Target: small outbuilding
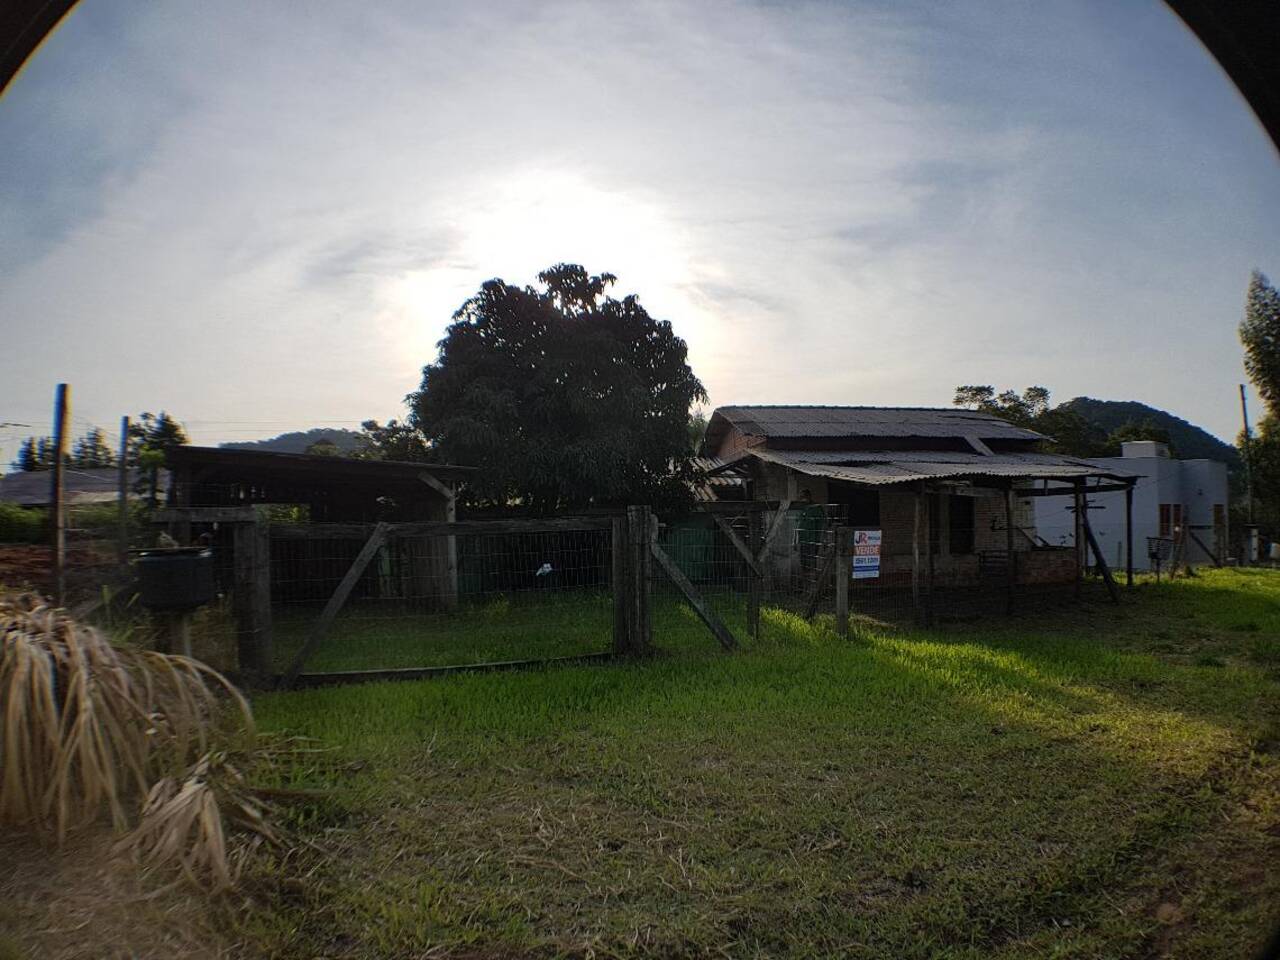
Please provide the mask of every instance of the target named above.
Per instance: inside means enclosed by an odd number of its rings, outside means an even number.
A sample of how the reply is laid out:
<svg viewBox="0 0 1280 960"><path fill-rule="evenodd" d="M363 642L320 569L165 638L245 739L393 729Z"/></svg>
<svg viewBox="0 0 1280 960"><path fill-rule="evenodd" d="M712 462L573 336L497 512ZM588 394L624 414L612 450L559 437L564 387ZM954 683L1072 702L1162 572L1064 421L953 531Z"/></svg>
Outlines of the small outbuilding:
<svg viewBox="0 0 1280 960"><path fill-rule="evenodd" d="M1044 451L1047 437L987 414L959 409L787 405L720 407L711 416L701 452L714 480L705 490L738 489L743 497L797 504L823 505L854 530L874 531L879 563L865 567L862 576L886 587L910 585L918 601L921 591L989 582L1026 584L1078 582L1087 563L1088 517L1081 505L1098 492L1115 492L1131 499L1135 476L1117 467ZM1068 548L1052 544L1037 532L1035 502L1051 497L1066 507L1083 532ZM785 567L803 562L802 550L782 553L774 562ZM792 531L793 539L803 539L803 531Z"/></svg>

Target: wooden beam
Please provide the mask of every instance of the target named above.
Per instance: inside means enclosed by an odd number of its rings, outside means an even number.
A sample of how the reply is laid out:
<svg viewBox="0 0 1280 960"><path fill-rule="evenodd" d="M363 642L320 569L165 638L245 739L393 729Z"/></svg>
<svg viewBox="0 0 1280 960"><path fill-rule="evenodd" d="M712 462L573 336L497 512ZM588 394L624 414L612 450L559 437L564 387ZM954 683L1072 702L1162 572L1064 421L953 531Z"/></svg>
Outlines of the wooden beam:
<svg viewBox="0 0 1280 960"><path fill-rule="evenodd" d="M424 483L442 496L447 499L453 499L455 495L454 489L444 483L427 471L423 471L418 474L418 479Z"/></svg>
<svg viewBox="0 0 1280 960"><path fill-rule="evenodd" d="M612 517L606 516L505 520L433 521L386 523L389 538L416 537L580 531L593 530L607 531L612 528ZM374 525L367 523L279 523L271 525L272 536L284 539L365 539L370 533Z"/></svg>
<svg viewBox="0 0 1280 960"><path fill-rule="evenodd" d="M765 535L764 540L757 555L758 562L763 564L772 543L783 526L787 513L791 507L792 501L789 499L782 501L774 515L769 528Z"/></svg>
<svg viewBox="0 0 1280 960"><path fill-rule="evenodd" d="M923 488L917 486L913 501L912 554L912 571L911 582L913 615L916 622L920 624L923 620L921 601L921 579L920 575L922 510L924 495Z"/></svg>
<svg viewBox="0 0 1280 960"><path fill-rule="evenodd" d="M1074 494L1076 489L1073 485L1069 487L1032 488L1019 490L1017 495L1022 498L1065 496L1070 496ZM1115 484L1104 484L1087 488L1088 494L1095 494L1111 492L1122 492L1131 486L1126 483L1117 483Z"/></svg>
<svg viewBox="0 0 1280 960"><path fill-rule="evenodd" d="M1188 534L1195 543L1201 548L1214 564L1215 567L1221 567L1222 563L1217 555L1201 541L1189 524L1186 529Z"/></svg>
<svg viewBox="0 0 1280 960"><path fill-rule="evenodd" d="M834 539L824 552L816 577L809 587L804 599L803 608L803 616L805 620L811 620L815 614L821 594L822 587L830 575L831 567L836 557L836 545Z"/></svg>
<svg viewBox="0 0 1280 960"><path fill-rule="evenodd" d="M1098 566L1108 590L1109 596L1113 602L1119 602L1119 596L1118 589L1100 546L1093 532L1087 514L1087 501L1084 508L1080 514L1080 524L1085 536L1088 546L1092 549Z"/></svg>
<svg viewBox="0 0 1280 960"><path fill-rule="evenodd" d="M258 513L254 507L168 507L151 511L151 520L156 523L179 523L185 521L189 523L255 523L258 519Z"/></svg>
<svg viewBox="0 0 1280 960"><path fill-rule="evenodd" d="M282 676L285 688L291 686L312 654L323 639L361 576L385 540L388 528L387 523L378 523L374 528L373 532L355 559L314 625L306 641Z"/></svg>
<svg viewBox="0 0 1280 960"><path fill-rule="evenodd" d="M298 674L292 686L302 688L354 683L375 682L390 680L416 680L467 673L475 673L532 669L547 667L610 662L618 658L614 652L600 652L560 657L426 667L379 669ZM276 678L277 686L286 682L283 674Z"/></svg>
<svg viewBox="0 0 1280 960"><path fill-rule="evenodd" d="M679 568L655 541L650 544L650 553L672 582L680 591L724 649L731 650L738 646L738 641Z"/></svg>
<svg viewBox="0 0 1280 960"><path fill-rule="evenodd" d="M732 528L731 524L718 514L711 514L713 521L734 547L749 567L752 573L757 577L762 575L763 570L760 562Z"/></svg>

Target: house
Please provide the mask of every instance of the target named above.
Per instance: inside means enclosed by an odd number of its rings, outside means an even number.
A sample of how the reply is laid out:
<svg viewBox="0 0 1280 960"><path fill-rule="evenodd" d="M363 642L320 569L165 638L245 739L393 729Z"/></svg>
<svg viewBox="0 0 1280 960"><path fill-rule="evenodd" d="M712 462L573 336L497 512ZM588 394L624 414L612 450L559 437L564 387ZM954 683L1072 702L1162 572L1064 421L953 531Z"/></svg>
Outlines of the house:
<svg viewBox="0 0 1280 960"><path fill-rule="evenodd" d="M1075 582L1083 571L1086 537L1062 547L1038 535L1035 503L1042 501L1069 508L1085 496L1124 491L1134 483L1133 475L1120 467L1042 451L1045 436L995 417L970 410L849 406L729 406L716 409L709 422L701 452L713 477L736 477L746 497L782 502L790 506L821 505L844 526L880 532L879 568L862 576L882 587L911 587L914 594L993 581L1021 584ZM773 557L776 574L795 578L804 564L803 550L794 548ZM804 542L803 530L790 531L793 544Z"/></svg>
<svg viewBox="0 0 1280 960"><path fill-rule="evenodd" d="M118 501L119 473L118 468L85 468L67 467L63 473L64 500L68 505L75 506L97 503L109 503ZM52 502L52 471L14 472L0 477L0 502L14 503L26 507L48 507ZM131 493L141 485L143 474L132 467L128 472L126 482Z"/></svg>
<svg viewBox="0 0 1280 960"><path fill-rule="evenodd" d="M1133 490L1134 569L1147 570L1152 568L1151 553L1162 555L1162 564L1178 558L1191 563L1221 563L1228 551L1228 473L1226 463L1207 459L1172 459L1168 445L1154 441L1123 442L1121 457L1089 460L1100 468L1133 474L1138 478ZM1088 508L1091 525L1110 562L1121 568L1127 564L1124 495L1115 491L1089 495ZM1074 543L1074 521L1059 502L1037 501L1035 523L1041 537L1051 543L1067 545Z"/></svg>

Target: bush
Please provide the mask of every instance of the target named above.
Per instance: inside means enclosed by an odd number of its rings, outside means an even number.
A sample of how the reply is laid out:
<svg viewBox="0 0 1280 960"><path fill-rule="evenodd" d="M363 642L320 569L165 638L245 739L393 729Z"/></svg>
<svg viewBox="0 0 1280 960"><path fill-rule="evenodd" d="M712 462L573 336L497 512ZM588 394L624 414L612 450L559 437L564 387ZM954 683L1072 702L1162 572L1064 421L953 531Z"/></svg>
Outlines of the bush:
<svg viewBox="0 0 1280 960"><path fill-rule="evenodd" d="M0 543L41 543L47 538L48 524L48 515L45 509L24 507L15 503L0 501Z"/></svg>
<svg viewBox="0 0 1280 960"><path fill-rule="evenodd" d="M30 595L0 595L0 759L0 823L46 834L61 841L71 829L91 824L106 812L119 830L131 826L130 808L142 801L140 820L124 844L150 865L175 865L195 884L225 889L235 881L237 850L228 847L227 826L251 833L259 840L277 841L264 816L264 808L246 784L239 767L253 760L253 723L248 704L223 676L193 659L113 646L104 635Z"/></svg>

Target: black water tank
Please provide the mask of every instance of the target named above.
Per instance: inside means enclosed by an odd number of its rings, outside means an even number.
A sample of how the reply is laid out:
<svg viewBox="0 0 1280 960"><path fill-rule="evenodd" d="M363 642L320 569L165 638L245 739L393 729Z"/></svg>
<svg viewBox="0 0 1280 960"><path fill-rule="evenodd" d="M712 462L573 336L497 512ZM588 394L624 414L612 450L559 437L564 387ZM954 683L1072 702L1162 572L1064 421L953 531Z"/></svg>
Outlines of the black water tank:
<svg viewBox="0 0 1280 960"><path fill-rule="evenodd" d="M140 554L137 561L137 570L141 602L149 609L163 611L178 611L191 610L210 602L215 596L213 553L205 547L149 550Z"/></svg>

